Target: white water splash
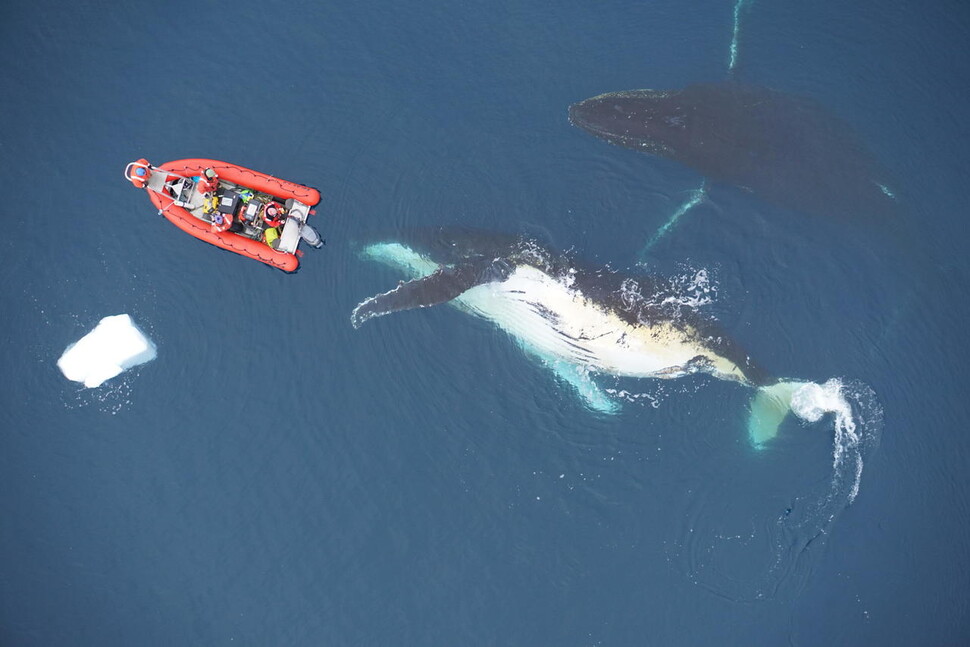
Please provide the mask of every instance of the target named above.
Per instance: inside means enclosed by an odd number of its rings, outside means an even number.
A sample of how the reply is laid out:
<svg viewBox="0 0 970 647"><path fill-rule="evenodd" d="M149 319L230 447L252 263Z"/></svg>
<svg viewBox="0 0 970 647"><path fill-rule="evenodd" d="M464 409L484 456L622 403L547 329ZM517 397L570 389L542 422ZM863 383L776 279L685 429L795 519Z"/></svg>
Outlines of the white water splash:
<svg viewBox="0 0 970 647"><path fill-rule="evenodd" d="M751 500L741 504L735 499L721 497L716 485L690 498L686 521L679 529L678 537L669 543L667 555L692 583L728 600L750 602L795 598L807 583L824 553L823 547L841 513L859 494L864 460L878 447L883 423L883 411L871 388L861 382L833 379L821 383L797 382L780 383L774 391L780 407L791 411L804 427L812 426L826 435L832 430L832 469L828 482L811 479L812 485L797 493L788 493L776 483L764 490L764 505L754 505L755 513L751 514ZM786 454L785 460L797 460L794 454ZM775 451L785 451L783 442Z"/></svg>
<svg viewBox="0 0 970 647"><path fill-rule="evenodd" d="M631 310L644 299L643 298L639 282L632 278L627 278L622 281L619 292L620 299L626 309Z"/></svg>
<svg viewBox="0 0 970 647"><path fill-rule="evenodd" d="M851 504L858 495L863 471L864 443L875 444L881 431L882 410L877 403L871 389L861 384L847 386L841 380L832 378L823 384L807 383L795 390L791 399L791 410L799 418L810 423L818 422L825 414L833 414L834 420L832 497L841 498L840 494L844 491L845 505ZM858 411L854 414L850 398L856 401Z"/></svg>
<svg viewBox="0 0 970 647"><path fill-rule="evenodd" d="M665 297L661 303L665 305L674 304L688 307L694 309L698 309L712 304L717 297L718 285L706 268L688 270L685 274L671 278L672 294Z"/></svg>
<svg viewBox="0 0 970 647"><path fill-rule="evenodd" d="M719 286L714 272L705 268L696 268L684 265L681 274L672 276L661 284L652 294L644 294L639 282L633 278L627 278L622 281L619 291L620 298L627 310L634 310L638 305L659 306L676 306L678 310L682 307L697 310L713 304L717 300Z"/></svg>

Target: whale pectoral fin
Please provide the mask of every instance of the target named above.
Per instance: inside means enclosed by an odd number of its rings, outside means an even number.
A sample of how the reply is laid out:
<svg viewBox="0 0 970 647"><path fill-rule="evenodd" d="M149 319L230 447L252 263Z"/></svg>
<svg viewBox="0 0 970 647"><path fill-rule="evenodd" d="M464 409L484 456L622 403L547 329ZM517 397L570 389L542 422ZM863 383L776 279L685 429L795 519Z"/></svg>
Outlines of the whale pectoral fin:
<svg viewBox="0 0 970 647"><path fill-rule="evenodd" d="M433 306L450 301L474 286L507 278L510 270L508 263L501 259L476 259L456 266L440 268L428 276L401 283L394 289L361 302L353 311L351 318L354 327L358 328L368 319L399 311Z"/></svg>
<svg viewBox="0 0 970 647"><path fill-rule="evenodd" d="M543 358L545 365L552 370L558 379L572 387L581 398L589 409L604 414L615 414L621 409L620 404L595 383L589 372L573 364L563 360Z"/></svg>

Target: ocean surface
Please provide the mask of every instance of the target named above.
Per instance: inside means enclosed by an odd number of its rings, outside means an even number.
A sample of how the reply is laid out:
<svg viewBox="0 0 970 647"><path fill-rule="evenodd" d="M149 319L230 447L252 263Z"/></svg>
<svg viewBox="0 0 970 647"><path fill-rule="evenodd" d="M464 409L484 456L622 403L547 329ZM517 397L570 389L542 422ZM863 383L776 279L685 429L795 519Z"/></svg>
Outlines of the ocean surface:
<svg viewBox="0 0 970 647"><path fill-rule="evenodd" d="M7 1L0 6L0 182L3 192L0 406L0 645L958 645L970 643L968 363L968 227L970 12L964 2L612 2L89 2ZM527 235L596 267L667 277L776 376L843 385L857 428L849 440L829 415L814 424L789 416L776 439L758 451L746 438L750 389L698 375L667 381L591 376L618 403L614 414L592 411L570 386L490 323L445 306L394 314L353 329L352 308L404 277L359 255L359 243L376 231L458 224ZM705 199L661 230L704 182L699 173L673 162L609 145L568 124L567 106L602 92L638 88L671 89L730 78L810 98L847 122L895 180L900 223L813 217L765 203L744 190L708 183ZM315 220L328 245L307 252L294 276L202 243L173 228L121 175L126 164L142 156L156 164L195 156L225 160L319 188L324 196ZM64 378L55 361L103 317L128 312L157 345L158 358L91 390Z"/></svg>

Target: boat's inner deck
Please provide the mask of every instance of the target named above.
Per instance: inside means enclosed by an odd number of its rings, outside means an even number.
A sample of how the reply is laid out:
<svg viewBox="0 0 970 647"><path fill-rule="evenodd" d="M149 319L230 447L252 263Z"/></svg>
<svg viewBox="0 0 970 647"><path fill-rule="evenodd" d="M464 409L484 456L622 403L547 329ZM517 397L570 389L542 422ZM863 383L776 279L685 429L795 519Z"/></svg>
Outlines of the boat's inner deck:
<svg viewBox="0 0 970 647"><path fill-rule="evenodd" d="M291 198L282 205L285 218L279 226L273 226L266 222L262 216L264 206L268 203L281 201L274 196L221 180L214 196L201 193L198 189L198 183L192 178L174 177L155 172L149 179L148 189L173 197L175 205L182 207L190 214L206 223L212 223L216 213L231 214L233 221L230 232L256 240L263 241L279 251L294 254L301 239L301 231L309 216L309 207Z"/></svg>

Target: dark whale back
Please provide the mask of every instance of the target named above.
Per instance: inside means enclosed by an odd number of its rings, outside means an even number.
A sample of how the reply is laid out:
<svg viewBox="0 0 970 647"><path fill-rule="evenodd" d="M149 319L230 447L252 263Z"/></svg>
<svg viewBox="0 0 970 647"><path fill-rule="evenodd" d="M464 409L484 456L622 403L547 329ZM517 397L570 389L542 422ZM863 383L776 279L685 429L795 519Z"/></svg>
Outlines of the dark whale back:
<svg viewBox="0 0 970 647"><path fill-rule="evenodd" d="M848 124L815 101L762 87L732 82L691 85L675 91L636 90L607 93L569 106L571 123L611 143L676 160L715 180L745 189L773 204L817 215L865 219L892 217L899 207L889 192L887 175Z"/></svg>

